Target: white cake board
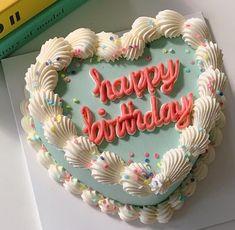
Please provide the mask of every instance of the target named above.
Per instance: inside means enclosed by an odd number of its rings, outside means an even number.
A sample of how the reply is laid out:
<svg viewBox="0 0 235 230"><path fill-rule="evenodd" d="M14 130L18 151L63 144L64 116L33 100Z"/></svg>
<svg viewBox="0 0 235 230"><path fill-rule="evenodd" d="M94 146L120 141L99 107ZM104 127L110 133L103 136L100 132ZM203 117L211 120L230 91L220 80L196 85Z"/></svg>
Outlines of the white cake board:
<svg viewBox="0 0 235 230"><path fill-rule="evenodd" d="M14 57L6 59L2 61L5 76L21 141L27 160L33 188L42 226L44 230L53 230L51 229L63 230L67 229L71 230L84 229L124 229L134 229L138 228L145 229L193 230L229 221L235 219L235 207L234 203L235 185L234 174L235 176L235 143L233 140L233 131L235 127L235 123L232 119L235 112L235 108L231 106L227 108L226 115L228 124L224 130L224 140L222 146L216 149L216 161L209 167L209 175L204 181L199 184L195 194L189 199L181 210L175 213L173 218L170 223L165 225L157 224L146 226L138 222L128 224L119 220L117 217L110 217L91 207L84 203L79 199L66 192L63 188L49 178L45 169L37 163L35 151L28 145L25 138L26 136L20 125L20 121L22 116L19 109L19 105L24 96L23 90L25 83L23 77L27 69L35 59L37 53L30 53L28 54ZM229 86L226 93L228 100L228 106L235 102Z"/></svg>

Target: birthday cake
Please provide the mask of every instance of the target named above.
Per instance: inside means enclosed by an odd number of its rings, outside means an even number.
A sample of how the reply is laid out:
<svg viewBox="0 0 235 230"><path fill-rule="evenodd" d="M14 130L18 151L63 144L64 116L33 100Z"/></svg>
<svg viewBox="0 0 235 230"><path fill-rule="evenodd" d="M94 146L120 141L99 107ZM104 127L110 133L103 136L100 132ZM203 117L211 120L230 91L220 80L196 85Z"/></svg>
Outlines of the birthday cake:
<svg viewBox="0 0 235 230"><path fill-rule="evenodd" d="M137 219L146 224L156 222L164 223L169 221L174 211L179 209L195 191L197 183L207 175L208 165L214 158L215 152L214 147L220 144L222 137L221 128L226 124L223 110L225 99L223 92L227 78L222 71L222 52L212 40L204 20L197 18L186 19L176 11L165 10L158 13L155 18L139 17L133 24L131 30L120 36L111 32L96 33L86 28L77 29L64 38L53 38L44 43L34 65L30 66L25 76L26 86L26 99L21 103L22 119L22 126L28 135L28 140L37 151L37 159L48 170L49 176L74 195L80 197L90 205L95 206L105 213L119 215L122 220L129 221Z"/></svg>

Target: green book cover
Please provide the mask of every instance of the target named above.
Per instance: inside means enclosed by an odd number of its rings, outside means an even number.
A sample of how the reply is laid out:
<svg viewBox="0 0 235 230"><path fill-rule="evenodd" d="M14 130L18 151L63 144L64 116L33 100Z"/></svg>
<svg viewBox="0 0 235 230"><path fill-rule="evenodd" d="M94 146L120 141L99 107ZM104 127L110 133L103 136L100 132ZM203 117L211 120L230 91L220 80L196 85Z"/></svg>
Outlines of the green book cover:
<svg viewBox="0 0 235 230"><path fill-rule="evenodd" d="M87 0L60 0L55 3L40 13L8 35L0 40L0 60L5 57L6 57L20 47L36 36L67 15Z"/></svg>

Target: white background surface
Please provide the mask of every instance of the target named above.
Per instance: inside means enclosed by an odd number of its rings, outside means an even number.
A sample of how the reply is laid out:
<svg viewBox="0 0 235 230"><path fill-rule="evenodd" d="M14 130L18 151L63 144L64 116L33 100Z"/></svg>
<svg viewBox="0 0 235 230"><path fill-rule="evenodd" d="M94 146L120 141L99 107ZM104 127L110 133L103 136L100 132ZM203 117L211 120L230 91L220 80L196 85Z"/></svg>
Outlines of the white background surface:
<svg viewBox="0 0 235 230"><path fill-rule="evenodd" d="M44 202L39 203L44 210L50 207L55 207L56 215L50 215L50 213L44 213L43 220L43 226L45 230L55 229L56 220L61 220L64 224L61 229L72 229L73 223L77 224L77 229L84 228L91 229L97 227L107 229L111 226L123 229L133 229L137 228L146 229L156 228L161 229L181 229L186 226L192 226L185 229L191 229L196 219L199 224L197 227L225 222L235 218L234 178L235 160L235 148L233 140L235 124L231 117L235 115L234 106L235 84L233 77L235 68L233 63L234 59L233 54L235 50L235 46L232 42L235 35L235 19L234 12L235 6L232 0L220 1L186 1L177 1L165 0L161 1L121 0L117 1L89 0L86 4L22 48L17 54L39 49L42 43L49 38L57 35L62 36L79 27L89 27L97 32L102 30L109 31L116 31L128 28L136 17L144 15L155 16L158 11L167 8L174 9L185 15L198 11L202 11L204 15L209 21L216 40L224 53L225 68L230 80L230 84L226 93L228 104L227 114L228 124L224 131L225 139L222 146L217 149L217 160L210 166L208 178L199 185L195 195L188 201L181 211L175 213L173 221L170 225L164 226L155 225L150 227L136 224L128 225L114 218L110 218L69 195L49 179L45 170L35 162L35 156L31 154L31 166L44 180L38 181L36 189L46 188ZM1 229L35 230L40 228L36 206L30 184L26 163L20 145L3 78L1 73L0 88L0 139L2 151L0 155L1 165L0 171L1 175L0 206ZM234 221L208 229L235 229ZM65 200L67 205L58 207L57 200ZM52 200L48 200L48 192L52 192L54 196ZM13 63L10 67L17 70L17 66ZM207 206L210 201L212 206ZM18 87L16 80L14 84Z"/></svg>

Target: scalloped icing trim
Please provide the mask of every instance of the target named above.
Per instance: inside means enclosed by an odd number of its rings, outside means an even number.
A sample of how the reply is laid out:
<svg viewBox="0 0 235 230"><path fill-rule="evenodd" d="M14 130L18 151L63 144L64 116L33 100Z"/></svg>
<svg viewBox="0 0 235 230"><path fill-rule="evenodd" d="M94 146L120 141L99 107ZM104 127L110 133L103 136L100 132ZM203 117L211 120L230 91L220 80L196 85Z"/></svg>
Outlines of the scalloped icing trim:
<svg viewBox="0 0 235 230"><path fill-rule="evenodd" d="M159 38L161 34L169 38L178 36L182 34L184 40L184 32L187 31L186 41L189 45L195 45L195 37L197 37L199 41L196 53L199 64L204 71L212 65L214 67L222 67L213 63L222 63L222 54L217 45L215 45L211 42L207 42L208 38L203 36L210 33L205 32L205 23L201 20L197 26L189 24L190 20L191 19L185 20L183 16L176 12L170 10L166 10L159 13L155 19L150 18L148 23L153 23L152 26L159 30L154 36L150 32L151 38L148 35L148 30L146 31L142 30L145 22L146 24L146 17L143 23L138 22L141 27L141 31L136 29L136 24L133 29L122 36L121 40L122 44L125 44L125 47L122 47L122 53L120 54L128 60L133 60L142 55L145 42ZM57 70L69 65L72 55L78 56L76 54L79 50L74 51L72 46L62 38L50 39L43 47L40 54L37 59L42 64L50 65ZM74 137L76 138L76 132L73 137L69 131L69 135L67 135L65 126L57 124L61 121L61 118L54 117L54 121L57 125L59 133L62 127L63 144L60 144L63 150L64 144L70 141L74 142ZM51 126L49 130L55 140L55 143L60 143L61 135L57 136L55 126ZM60 167L52 167L50 174L53 179L54 173L65 173ZM92 47L96 47L91 45L92 41L97 42L94 36L89 42L89 52L93 54ZM88 199L87 197L93 197L95 192L91 192L84 195L84 199ZM215 123L219 117L220 107L215 113ZM191 156L190 152L185 151L185 157L187 161ZM141 37L133 36L134 31L138 31ZM201 178L204 171L202 166L198 168L202 171L199 174ZM169 204L165 204L160 206L168 209ZM157 218L159 222L165 222L161 217ZM163 169L159 174L166 171L169 173L169 167L168 170ZM199 131L205 128L196 126ZM118 215L124 220L123 213ZM49 53L45 51L45 47L48 47ZM97 158L101 153L96 152ZM133 216L131 219L136 215L133 209ZM38 149L38 145L34 143L37 150ZM189 33L190 26L192 29L191 33ZM155 26L158 21L159 27ZM152 31L151 25L148 29ZM202 114L208 115L205 111ZM211 128L213 128L215 124L212 124ZM215 139L212 143L217 143ZM184 26L188 28L186 31ZM200 105L202 108L206 106ZM182 170L186 169L178 167ZM165 178L170 182L169 178ZM174 181L178 181L174 177ZM184 178L176 178L179 180ZM151 187L151 183L149 183L149 187ZM169 187L172 185L169 182ZM156 190L152 189L153 193ZM46 124L49 121L45 121ZM72 125L71 121L69 124ZM211 131L211 129L206 131ZM180 176L180 171L178 173ZM167 162L165 162L167 166Z"/></svg>

